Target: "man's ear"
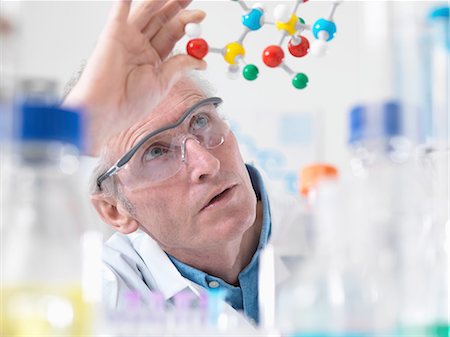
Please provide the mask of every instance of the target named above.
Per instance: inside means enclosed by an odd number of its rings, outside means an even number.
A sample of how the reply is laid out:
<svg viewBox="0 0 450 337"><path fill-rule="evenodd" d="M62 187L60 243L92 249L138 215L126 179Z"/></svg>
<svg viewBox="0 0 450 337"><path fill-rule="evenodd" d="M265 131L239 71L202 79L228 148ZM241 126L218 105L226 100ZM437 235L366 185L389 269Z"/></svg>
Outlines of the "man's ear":
<svg viewBox="0 0 450 337"><path fill-rule="evenodd" d="M109 224L114 230L119 232L123 234L129 234L135 231L139 228L139 222L133 217L129 213L115 198L110 197L106 197L100 194L91 195L91 202L99 215L105 223Z"/></svg>

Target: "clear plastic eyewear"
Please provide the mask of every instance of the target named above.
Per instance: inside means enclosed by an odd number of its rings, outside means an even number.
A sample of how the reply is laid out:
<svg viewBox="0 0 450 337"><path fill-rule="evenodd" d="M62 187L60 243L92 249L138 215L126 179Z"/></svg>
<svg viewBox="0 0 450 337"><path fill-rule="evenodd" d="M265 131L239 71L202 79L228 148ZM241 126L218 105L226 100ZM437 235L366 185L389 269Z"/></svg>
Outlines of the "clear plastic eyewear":
<svg viewBox="0 0 450 337"><path fill-rule="evenodd" d="M126 153L108 170L97 178L97 185L101 191L102 182L126 167L126 173L121 178L124 184L132 188L144 181L157 182L167 179L178 173L186 159L186 152L185 148L187 140L192 139L196 141L206 149L212 149L222 145L229 130L228 125L223 121L217 112L216 107L222 103L222 99L217 97L211 97L198 102L190 108L174 123L160 128L148 134L144 137Z"/></svg>

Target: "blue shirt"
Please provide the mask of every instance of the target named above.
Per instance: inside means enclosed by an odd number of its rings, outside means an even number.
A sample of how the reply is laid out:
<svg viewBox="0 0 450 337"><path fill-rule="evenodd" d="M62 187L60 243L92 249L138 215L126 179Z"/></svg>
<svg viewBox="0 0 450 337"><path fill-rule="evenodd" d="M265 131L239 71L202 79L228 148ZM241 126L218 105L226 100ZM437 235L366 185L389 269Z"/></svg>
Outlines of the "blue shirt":
<svg viewBox="0 0 450 337"><path fill-rule="evenodd" d="M169 257L176 267L184 277L207 289L211 287L224 289L226 292L225 300L236 310L243 311L245 315L255 322L259 324L258 286L259 257L261 249L266 245L270 234L271 226L271 222L269 204L267 195L260 173L253 167L247 164L247 169L249 173L253 188L258 200L261 200L263 209L262 226L259 243L256 251L250 262L238 275L239 285L237 286L231 285L219 278L187 265L181 262L172 256Z"/></svg>

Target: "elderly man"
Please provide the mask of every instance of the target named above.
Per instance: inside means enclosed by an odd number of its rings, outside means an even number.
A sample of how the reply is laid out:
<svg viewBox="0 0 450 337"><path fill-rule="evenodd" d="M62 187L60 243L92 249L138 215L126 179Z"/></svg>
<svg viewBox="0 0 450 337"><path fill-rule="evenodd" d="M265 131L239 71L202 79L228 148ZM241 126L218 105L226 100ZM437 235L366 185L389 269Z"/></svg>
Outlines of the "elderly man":
<svg viewBox="0 0 450 337"><path fill-rule="evenodd" d="M255 168L245 165L239 151L236 139L218 112L222 103L220 98L211 96L201 83L193 77L186 75L186 70L204 68L205 63L183 54L167 58L176 41L182 37L185 23L202 21L204 15L201 11L185 11L186 1L149 1L141 3L130 15L130 1L120 1L113 10L111 17L95 51L78 84L66 100L66 105L81 105L86 107L89 119L90 153L95 154L103 147L99 165L95 171L91 191L93 204L102 219L117 231L105 244L104 262L108 270L105 281L106 300L111 308L123 308L126 292L131 290L139 293L142 301L147 304L151 291L160 291L167 301L186 288L196 293L202 288L221 288L226 290L226 302L235 310L243 311L251 321L258 322L258 276L260 252L268 240L276 211L270 209L267 195L260 175ZM106 145L102 140L106 137L110 138Z"/></svg>
<svg viewBox="0 0 450 337"><path fill-rule="evenodd" d="M110 141L104 158L120 158L127 163L112 176L108 170L115 163L107 160L99 166L95 180L96 188L92 196L93 204L104 221L120 233L113 236L106 244L104 260L119 281L119 292L129 288L137 290L145 299L151 290L159 290L167 300L193 283L206 288L220 287L227 290L227 300L235 309L242 310L254 320L258 320L258 304L257 287L259 250L267 240L270 228L270 220L267 197L260 176L254 168L244 166L235 137L217 111L222 100L215 97L209 97L191 80L184 78L177 82L169 93L148 116L122 132ZM113 295L111 304L122 306L123 295L116 299ZM116 287L118 281L114 280L112 287Z"/></svg>

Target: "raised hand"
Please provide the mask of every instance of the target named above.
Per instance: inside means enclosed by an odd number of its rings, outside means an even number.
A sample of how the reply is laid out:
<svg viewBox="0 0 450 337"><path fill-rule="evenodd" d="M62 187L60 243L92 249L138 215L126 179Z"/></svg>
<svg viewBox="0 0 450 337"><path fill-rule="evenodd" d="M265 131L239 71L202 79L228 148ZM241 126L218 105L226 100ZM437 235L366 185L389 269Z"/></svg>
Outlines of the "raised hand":
<svg viewBox="0 0 450 337"><path fill-rule="evenodd" d="M205 16L203 11L185 9L191 0L150 0L144 1L131 10L131 0L119 0L112 9L105 28L100 37L96 47L79 81L67 97L63 105L68 106L79 106L85 109L87 118L88 155L97 155L103 145L110 137L128 126L153 109L185 71L193 69L204 69L207 63L187 55L170 56L175 44L184 34L184 26L190 22L200 22Z"/></svg>

